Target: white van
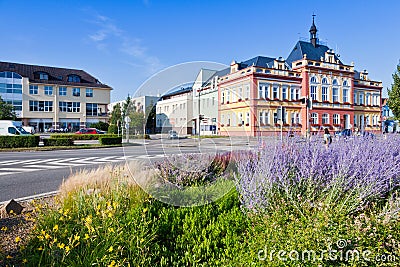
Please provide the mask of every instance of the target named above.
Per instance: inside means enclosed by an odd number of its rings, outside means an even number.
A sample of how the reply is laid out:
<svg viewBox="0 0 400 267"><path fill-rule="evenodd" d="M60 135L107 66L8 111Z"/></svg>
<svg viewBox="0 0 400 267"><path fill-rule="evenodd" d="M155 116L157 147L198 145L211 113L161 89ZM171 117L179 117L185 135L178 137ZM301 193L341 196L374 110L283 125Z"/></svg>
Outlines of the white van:
<svg viewBox="0 0 400 267"><path fill-rule="evenodd" d="M30 135L30 133L26 132L22 127L22 122L13 121L9 120L0 120L0 135L14 136L17 135Z"/></svg>

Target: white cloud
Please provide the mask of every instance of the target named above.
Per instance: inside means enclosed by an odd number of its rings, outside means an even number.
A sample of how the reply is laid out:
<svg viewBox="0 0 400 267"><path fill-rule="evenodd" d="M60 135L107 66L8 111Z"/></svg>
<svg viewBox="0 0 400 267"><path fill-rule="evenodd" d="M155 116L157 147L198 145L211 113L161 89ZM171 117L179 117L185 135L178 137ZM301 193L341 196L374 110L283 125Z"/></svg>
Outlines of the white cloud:
<svg viewBox="0 0 400 267"><path fill-rule="evenodd" d="M91 35L89 35L89 37L90 39L96 42L103 41L107 36L107 34L105 32L99 31Z"/></svg>
<svg viewBox="0 0 400 267"><path fill-rule="evenodd" d="M95 43L98 50L106 51L110 47L127 55L130 57L130 61L134 60L133 65L142 66L148 74L152 74L162 68L162 65L159 59L155 56L148 53L148 48L144 46L142 40L138 38L134 38L130 36L123 30L118 27L113 20L108 17L98 14L97 14L94 20L90 21L92 24L96 24L99 28L93 33L88 35L89 40Z"/></svg>

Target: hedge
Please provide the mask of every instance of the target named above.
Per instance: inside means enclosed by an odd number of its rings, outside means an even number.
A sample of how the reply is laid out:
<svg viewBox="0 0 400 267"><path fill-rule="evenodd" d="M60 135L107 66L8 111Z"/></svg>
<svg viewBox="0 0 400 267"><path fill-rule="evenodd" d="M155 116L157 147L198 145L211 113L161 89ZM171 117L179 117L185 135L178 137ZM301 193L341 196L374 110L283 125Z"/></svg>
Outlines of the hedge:
<svg viewBox="0 0 400 267"><path fill-rule="evenodd" d="M73 140L97 140L101 137L117 137L117 135L111 134L51 134L50 137L51 139L62 138L70 138Z"/></svg>
<svg viewBox="0 0 400 267"><path fill-rule="evenodd" d="M72 138L54 138L52 139L43 139L44 146L73 146L74 144L74 142Z"/></svg>
<svg viewBox="0 0 400 267"><path fill-rule="evenodd" d="M122 137L103 137L99 138L99 141L101 145L112 145L121 144L122 142Z"/></svg>
<svg viewBox="0 0 400 267"><path fill-rule="evenodd" d="M28 147L35 147L39 146L40 138L40 136L36 136L31 135L27 136L0 136L0 148L9 148Z"/></svg>

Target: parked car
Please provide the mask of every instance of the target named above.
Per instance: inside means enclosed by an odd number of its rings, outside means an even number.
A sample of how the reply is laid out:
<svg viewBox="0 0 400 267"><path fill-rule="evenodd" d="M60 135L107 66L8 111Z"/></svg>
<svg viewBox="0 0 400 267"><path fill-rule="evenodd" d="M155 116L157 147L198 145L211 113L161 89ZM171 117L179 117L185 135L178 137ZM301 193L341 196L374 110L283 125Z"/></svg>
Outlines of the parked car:
<svg viewBox="0 0 400 267"><path fill-rule="evenodd" d="M179 138L177 132L173 130L170 130L168 134L169 134L168 137L168 139L178 139Z"/></svg>
<svg viewBox="0 0 400 267"><path fill-rule="evenodd" d="M101 131L100 131L95 128L82 128L78 131L74 133L77 134L102 134L105 132Z"/></svg>

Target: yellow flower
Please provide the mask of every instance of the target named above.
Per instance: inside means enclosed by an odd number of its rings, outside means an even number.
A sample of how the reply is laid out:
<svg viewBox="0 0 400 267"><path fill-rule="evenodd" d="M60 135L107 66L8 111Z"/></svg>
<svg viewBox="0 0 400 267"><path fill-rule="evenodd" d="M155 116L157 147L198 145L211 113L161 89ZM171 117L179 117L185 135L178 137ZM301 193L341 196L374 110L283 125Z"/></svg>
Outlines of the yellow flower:
<svg viewBox="0 0 400 267"><path fill-rule="evenodd" d="M45 238L45 239L49 239L51 236L50 235L46 233Z"/></svg>
<svg viewBox="0 0 400 267"><path fill-rule="evenodd" d="M108 252L112 252L113 250L113 246L110 246L109 250L108 248Z"/></svg>
<svg viewBox="0 0 400 267"><path fill-rule="evenodd" d="M24 260L21 262L26 263L28 262L27 259L22 259Z"/></svg>
<svg viewBox="0 0 400 267"><path fill-rule="evenodd" d="M90 238L88 234L85 234L85 238L86 240Z"/></svg>
<svg viewBox="0 0 400 267"><path fill-rule="evenodd" d="M145 208L143 211L143 213L146 213L148 210L148 208Z"/></svg>
<svg viewBox="0 0 400 267"><path fill-rule="evenodd" d="M74 235L74 239L75 241L79 241L80 240L80 236L78 235Z"/></svg>
<svg viewBox="0 0 400 267"><path fill-rule="evenodd" d="M7 231L8 228L5 226L4 226L0 229L3 231Z"/></svg>
<svg viewBox="0 0 400 267"><path fill-rule="evenodd" d="M109 228L109 232L114 233L115 233L114 229L113 228Z"/></svg>
<svg viewBox="0 0 400 267"><path fill-rule="evenodd" d="M43 249L44 248L41 247L37 248L37 250L42 251Z"/></svg>
<svg viewBox="0 0 400 267"><path fill-rule="evenodd" d="M91 215L89 215L85 218L85 222L89 224L93 221L92 220Z"/></svg>
<svg viewBox="0 0 400 267"><path fill-rule="evenodd" d="M57 246L58 247L61 249L64 249L65 245L64 243L60 243L62 244L58 243Z"/></svg>
<svg viewBox="0 0 400 267"><path fill-rule="evenodd" d="M54 232L55 231L58 231L58 227L59 228L57 224L53 227Z"/></svg>
<svg viewBox="0 0 400 267"><path fill-rule="evenodd" d="M66 245L65 250L67 253L70 251L70 247L68 246L67 247Z"/></svg>
<svg viewBox="0 0 400 267"><path fill-rule="evenodd" d="M112 262L107 266L110 267L114 267L115 266L115 262L113 259Z"/></svg>
<svg viewBox="0 0 400 267"><path fill-rule="evenodd" d="M17 243L21 241L21 239L18 235L15 239L16 244Z"/></svg>
<svg viewBox="0 0 400 267"><path fill-rule="evenodd" d="M11 259L14 258L10 255L7 255L6 258L7 259Z"/></svg>

